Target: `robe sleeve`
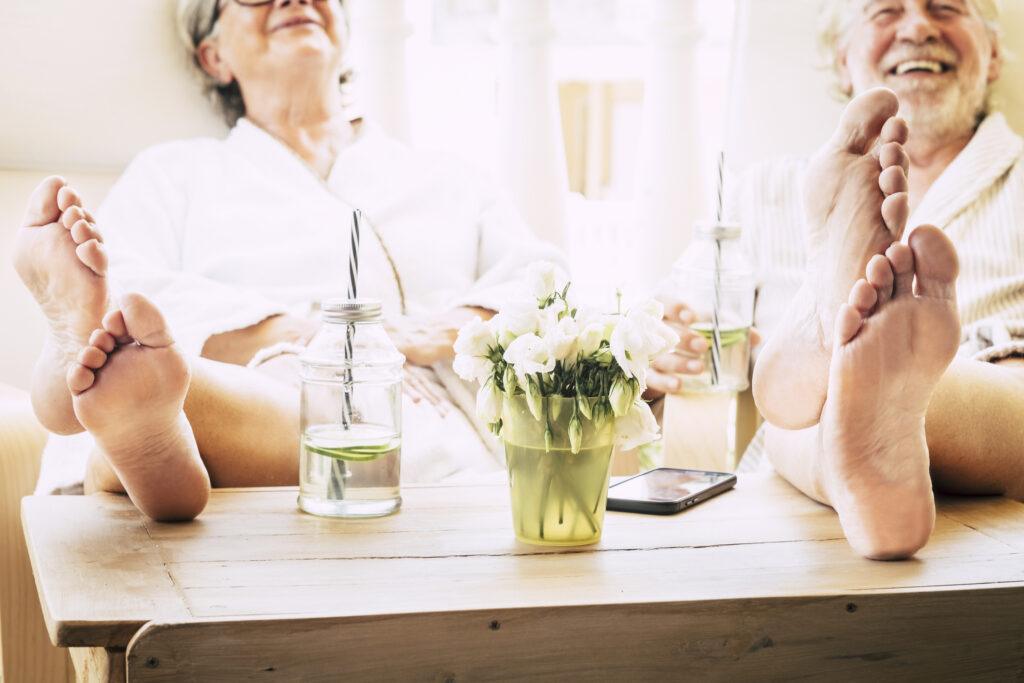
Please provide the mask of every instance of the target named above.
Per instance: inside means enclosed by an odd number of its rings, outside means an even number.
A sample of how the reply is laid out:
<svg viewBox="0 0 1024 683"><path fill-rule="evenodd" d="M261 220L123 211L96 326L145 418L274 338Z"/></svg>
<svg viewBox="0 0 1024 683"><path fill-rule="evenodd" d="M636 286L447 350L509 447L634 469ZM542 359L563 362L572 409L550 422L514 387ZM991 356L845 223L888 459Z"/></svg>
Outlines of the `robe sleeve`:
<svg viewBox="0 0 1024 683"><path fill-rule="evenodd" d="M522 280L526 267L535 261L549 261L557 264L568 272L567 261L561 250L554 245L537 237L521 217L508 198L499 194L489 193L481 204L479 220L478 243L477 279L471 288L456 300L455 306L473 306L497 311L504 303L521 294Z"/></svg>
<svg viewBox="0 0 1024 683"><path fill-rule="evenodd" d="M216 334L248 327L285 310L279 303L271 301L252 291L222 283L183 268L184 228L189 208L189 164L195 163L195 140L192 148L167 145L144 152L133 161L112 188L97 213L97 227L104 238L110 261L111 284L116 296L128 292L138 292L151 299L165 315L175 340L187 353L198 355L207 339Z"/></svg>

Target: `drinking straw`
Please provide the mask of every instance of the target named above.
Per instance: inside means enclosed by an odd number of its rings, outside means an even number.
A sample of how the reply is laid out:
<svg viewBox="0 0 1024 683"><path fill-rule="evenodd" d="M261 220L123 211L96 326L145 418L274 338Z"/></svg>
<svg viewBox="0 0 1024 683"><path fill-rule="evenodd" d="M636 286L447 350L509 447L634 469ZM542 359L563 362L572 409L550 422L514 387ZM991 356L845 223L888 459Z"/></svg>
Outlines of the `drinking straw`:
<svg viewBox="0 0 1024 683"><path fill-rule="evenodd" d="M712 315L713 319L711 354L711 386L718 386L720 382L721 354L720 316L721 294L722 249L721 238L716 228L714 235L715 260ZM719 153L718 166L716 212L716 227L721 224L723 212L724 164L724 150Z"/></svg>
<svg viewBox="0 0 1024 683"><path fill-rule="evenodd" d="M344 355L346 363L343 378L342 413L341 417L343 429L347 432L351 427L353 418L352 409L352 375L353 341L355 330L354 323L348 322L346 329ZM348 267L348 283L347 298L352 301L358 297L358 286L359 254L361 212L356 208L352 214L350 237L350 251ZM329 485L329 497L338 499L343 496L346 467L344 461L334 457L331 464L331 475Z"/></svg>

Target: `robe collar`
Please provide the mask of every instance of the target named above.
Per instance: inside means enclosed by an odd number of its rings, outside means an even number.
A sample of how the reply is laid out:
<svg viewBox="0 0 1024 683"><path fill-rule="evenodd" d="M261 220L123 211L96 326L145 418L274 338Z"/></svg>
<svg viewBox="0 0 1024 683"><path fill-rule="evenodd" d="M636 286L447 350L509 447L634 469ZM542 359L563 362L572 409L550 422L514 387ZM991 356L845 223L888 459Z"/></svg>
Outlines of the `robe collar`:
<svg viewBox="0 0 1024 683"><path fill-rule="evenodd" d="M1024 140L1013 131L1000 112L988 116L981 124L968 144L935 181L908 222L908 226L931 224L944 229L984 192L1005 175L1024 153Z"/></svg>

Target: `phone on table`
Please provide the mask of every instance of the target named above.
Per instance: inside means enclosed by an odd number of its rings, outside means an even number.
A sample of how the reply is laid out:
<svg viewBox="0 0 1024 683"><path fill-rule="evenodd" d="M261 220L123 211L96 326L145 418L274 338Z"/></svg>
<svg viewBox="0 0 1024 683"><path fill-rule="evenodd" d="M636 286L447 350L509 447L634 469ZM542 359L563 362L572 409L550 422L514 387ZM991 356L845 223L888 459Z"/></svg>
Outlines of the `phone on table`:
<svg viewBox="0 0 1024 683"><path fill-rule="evenodd" d="M688 469L681 469L662 467L645 472L613 485L608 489L607 510L655 514L674 514L733 488L737 480L735 474Z"/></svg>

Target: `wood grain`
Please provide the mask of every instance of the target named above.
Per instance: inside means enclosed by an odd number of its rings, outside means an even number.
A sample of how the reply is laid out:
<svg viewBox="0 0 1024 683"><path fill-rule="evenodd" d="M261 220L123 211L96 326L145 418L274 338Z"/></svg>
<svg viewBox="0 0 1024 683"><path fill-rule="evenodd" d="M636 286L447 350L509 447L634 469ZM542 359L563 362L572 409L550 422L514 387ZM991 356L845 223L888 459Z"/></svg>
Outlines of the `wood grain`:
<svg viewBox="0 0 1024 683"><path fill-rule="evenodd" d="M49 558L37 568L54 629L66 643L128 647L128 675L143 680L173 680L194 648L194 680L225 680L253 675L313 679L341 671L360 677L422 678L557 677L579 670L584 677L622 677L628 666L649 677L687 671L751 677L766 661L781 677L797 671L892 676L933 656L941 662L955 636L989 657L988 625L971 636L957 624L946 641L932 620L959 614L971 621L979 603L987 620L1004 620L990 652L1002 652L997 669L978 668L979 658L951 671L1009 672L1021 646L1008 631L1008 616L1024 599L1024 506L1000 499L941 499L935 534L916 560L882 564L857 557L845 541L833 510L809 500L775 476L745 476L735 490L671 518L609 512L601 544L577 549L537 548L513 540L505 485L405 487L400 515L360 521L320 519L296 511L294 489L216 490L204 515L192 524L169 525L144 520L122 496L95 496L26 508L26 527L35 556ZM862 600L877 607L871 620L854 621L834 606ZM497 635L479 626L495 620L523 627ZM206 651L224 655L207 670ZM757 646L765 638L787 646ZM889 600L906 608L886 609Z"/></svg>
<svg viewBox="0 0 1024 683"><path fill-rule="evenodd" d="M1012 680L1024 674L1024 637L1019 627L1024 595L1020 590L992 589L966 595L964 591L944 591L925 594L869 595L584 606L555 609L500 609L346 618L156 623L145 626L128 647L127 672L131 681L227 681L266 678L309 681L352 680L665 680L786 680L796 678L843 680L947 680L967 678ZM972 609L963 610L969 596Z"/></svg>

